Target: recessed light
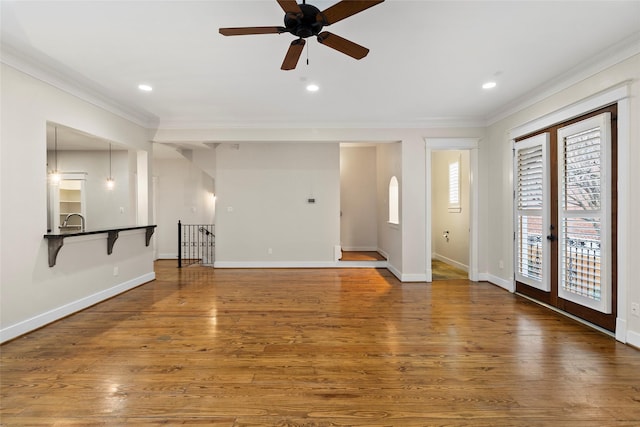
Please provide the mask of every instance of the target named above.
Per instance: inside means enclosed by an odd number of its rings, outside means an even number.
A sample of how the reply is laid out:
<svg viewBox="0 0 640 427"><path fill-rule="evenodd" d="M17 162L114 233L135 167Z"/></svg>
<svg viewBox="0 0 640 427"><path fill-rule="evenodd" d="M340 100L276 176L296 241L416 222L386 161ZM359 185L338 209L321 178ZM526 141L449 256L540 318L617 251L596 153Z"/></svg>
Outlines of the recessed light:
<svg viewBox="0 0 640 427"><path fill-rule="evenodd" d="M497 83L494 81L491 81L484 83L482 86L483 89L491 89L496 87Z"/></svg>
<svg viewBox="0 0 640 427"><path fill-rule="evenodd" d="M139 84L138 87L138 89L142 91L149 92L153 90L153 89L150 85L146 84Z"/></svg>
<svg viewBox="0 0 640 427"><path fill-rule="evenodd" d="M315 84L310 84L306 86L306 90L310 92L317 92L319 90L319 86Z"/></svg>

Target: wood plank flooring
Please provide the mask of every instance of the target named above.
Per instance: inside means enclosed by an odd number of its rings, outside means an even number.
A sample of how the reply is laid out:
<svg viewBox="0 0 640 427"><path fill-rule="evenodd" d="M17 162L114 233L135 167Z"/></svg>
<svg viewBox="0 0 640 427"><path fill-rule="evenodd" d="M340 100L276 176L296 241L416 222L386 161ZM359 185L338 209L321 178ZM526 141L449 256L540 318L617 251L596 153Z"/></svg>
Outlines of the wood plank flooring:
<svg viewBox="0 0 640 427"><path fill-rule="evenodd" d="M365 269L255 270L214 269L203 267L175 268L175 261L157 262L157 280L1 346L0 424L6 426L155 426L159 425L246 426L640 426L640 351L492 285L464 280L401 284L386 270Z"/></svg>
<svg viewBox="0 0 640 427"><path fill-rule="evenodd" d="M374 251L343 251L341 261L384 261L387 259L378 252Z"/></svg>
<svg viewBox="0 0 640 427"><path fill-rule="evenodd" d="M432 281L440 280L467 279L469 276L468 272L465 271L448 264L442 261L432 259Z"/></svg>

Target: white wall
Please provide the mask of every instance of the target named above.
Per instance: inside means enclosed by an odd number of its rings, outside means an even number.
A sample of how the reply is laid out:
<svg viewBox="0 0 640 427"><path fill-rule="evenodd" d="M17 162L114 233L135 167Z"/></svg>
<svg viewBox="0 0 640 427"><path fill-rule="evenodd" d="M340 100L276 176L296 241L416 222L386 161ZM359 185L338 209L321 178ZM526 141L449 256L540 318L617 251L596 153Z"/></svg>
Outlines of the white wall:
<svg viewBox="0 0 640 427"><path fill-rule="evenodd" d="M177 258L178 251L177 244L177 225L178 219L184 224L214 224L215 202L213 198L214 190L214 183L212 178L187 159L154 159L153 164L154 175L157 181L156 194L157 249L159 258Z"/></svg>
<svg viewBox="0 0 640 427"><path fill-rule="evenodd" d="M403 221L403 213L406 208L403 204L404 196L404 185L402 173L402 147L400 143L392 143L390 144L378 144L377 149L377 180L378 244L379 250L387 259L389 269L397 276L402 276L402 228L406 227ZM389 224L389 184L393 175L398 179L400 207L400 224Z"/></svg>
<svg viewBox="0 0 640 427"><path fill-rule="evenodd" d="M395 146L398 152L390 157L400 159L395 171L400 182L402 203L401 210L401 225L392 233L386 226L387 242L382 244L382 235L378 234L379 244L383 250L392 251L388 254L395 267L390 269L403 281L425 281L427 269L426 250L426 238L430 238L430 231L425 229L426 215L426 167L425 138L474 138L481 139L485 134L484 128L475 127L461 128L451 128L366 129L358 128L291 128L287 129L273 128L181 129L158 129L153 138L154 142L169 143L176 143L208 141L212 143L259 143L288 142L297 144L308 143L335 143L356 142L379 143L383 146ZM480 188L479 198L481 202L479 223L485 225L488 210L484 205L487 189L485 179L481 173L477 178ZM478 158L481 170L485 171L486 159L481 147ZM480 251L479 270L483 274L486 270L486 258ZM219 215L224 208L219 199L217 203L217 210ZM486 235L485 231L480 229L480 239ZM339 234L339 223L336 223L336 233Z"/></svg>
<svg viewBox="0 0 640 427"><path fill-rule="evenodd" d="M180 149L178 151L183 157L191 162L212 178L215 177L216 157L216 151L214 146L210 148Z"/></svg>
<svg viewBox="0 0 640 427"><path fill-rule="evenodd" d="M486 169L488 184L492 191L488 193L488 203L492 208L491 215L487 217L487 229L492 239L485 239L488 273L492 281L506 287L513 286L513 245L512 176L513 172L510 130L592 98L618 84L628 89L630 96L625 102L629 109L630 124L619 129L619 141L627 135L628 143L620 145L618 196L619 209L618 222L618 235L620 240L618 277L619 291L617 338L640 347L640 317L631 315L630 303L640 301L640 286L634 266L640 265L640 227L637 221L637 214L640 210L640 194L636 184L640 182L640 102L640 55L636 55L604 71L587 78L572 86L492 124L488 129L488 165ZM502 261L505 268L499 268Z"/></svg>
<svg viewBox="0 0 640 427"><path fill-rule="evenodd" d="M445 151L432 151L432 258L441 260L464 270L468 272L469 262L469 182L469 151L449 150ZM448 206L449 186L449 172L448 168L449 163L460 160L460 192L461 212L449 212ZM450 232L448 241L442 236L445 231Z"/></svg>
<svg viewBox="0 0 640 427"><path fill-rule="evenodd" d="M377 225L378 220L377 203L376 146L348 146L340 148L340 238L343 251L378 251Z"/></svg>
<svg viewBox="0 0 640 427"><path fill-rule="evenodd" d="M112 256L106 253L106 235L67 239L58 256L58 265L52 268L48 266L47 243L43 237L47 229L46 122L51 121L128 146L135 150L151 150L147 130L129 121L3 64L1 84L1 116L0 199L1 203L0 236L0 340L5 340L26 332L114 294L153 278L152 250L144 244L144 231L123 233L115 245ZM113 267L119 267L118 276L113 276ZM145 195L149 189L141 188Z"/></svg>
<svg viewBox="0 0 640 427"><path fill-rule="evenodd" d="M242 143L238 144L222 144L217 147L216 186L217 197L216 228L216 266L263 265L275 266L284 263L311 263L334 262L334 248L340 244L339 228L340 190L339 163L339 147L337 143L300 144L286 143ZM307 203L309 198L316 199L314 204Z"/></svg>

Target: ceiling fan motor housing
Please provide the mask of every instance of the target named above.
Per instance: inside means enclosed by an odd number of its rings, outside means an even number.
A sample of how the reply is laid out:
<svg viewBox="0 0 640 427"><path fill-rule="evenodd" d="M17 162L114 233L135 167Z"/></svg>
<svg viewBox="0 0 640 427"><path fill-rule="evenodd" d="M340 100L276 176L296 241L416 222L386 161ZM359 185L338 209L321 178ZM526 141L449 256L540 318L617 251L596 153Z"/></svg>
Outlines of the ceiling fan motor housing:
<svg viewBox="0 0 640 427"><path fill-rule="evenodd" d="M300 38L305 38L319 34L325 24L320 10L315 6L307 4L300 4L299 6L303 15L291 13L285 14L284 21L286 31Z"/></svg>

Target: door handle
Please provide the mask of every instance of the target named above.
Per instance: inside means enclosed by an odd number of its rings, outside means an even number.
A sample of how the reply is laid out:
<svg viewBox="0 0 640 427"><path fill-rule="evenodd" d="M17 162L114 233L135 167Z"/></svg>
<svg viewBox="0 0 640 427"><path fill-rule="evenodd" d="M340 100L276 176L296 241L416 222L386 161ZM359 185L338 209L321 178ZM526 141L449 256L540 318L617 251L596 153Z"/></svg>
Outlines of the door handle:
<svg viewBox="0 0 640 427"><path fill-rule="evenodd" d="M550 225L549 230L550 228L550 234L546 236L547 240L552 241L554 241L558 238L553 234L553 230L555 229L554 225Z"/></svg>

